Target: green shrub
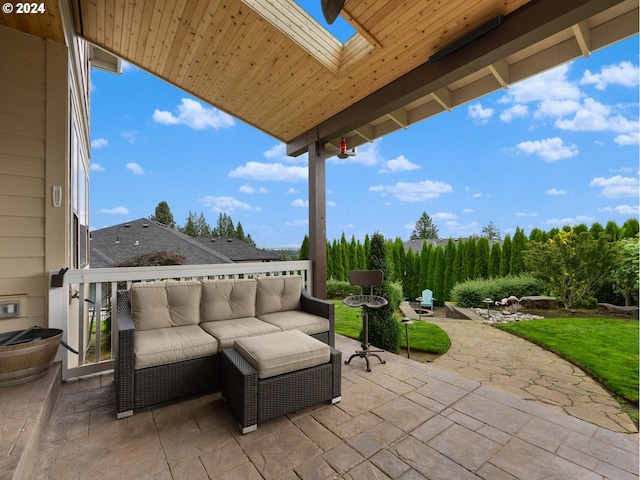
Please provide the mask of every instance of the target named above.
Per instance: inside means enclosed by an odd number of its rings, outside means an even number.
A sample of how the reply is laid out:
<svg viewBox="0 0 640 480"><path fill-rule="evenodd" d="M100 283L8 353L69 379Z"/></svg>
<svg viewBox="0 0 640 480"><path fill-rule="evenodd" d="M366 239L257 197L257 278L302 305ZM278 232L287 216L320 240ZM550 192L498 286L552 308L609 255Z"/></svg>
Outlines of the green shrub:
<svg viewBox="0 0 640 480"><path fill-rule="evenodd" d="M490 280L478 279L470 280L456 284L453 288L451 294L453 300L461 307L485 307L484 299L489 298L495 301L513 295L519 298L524 296L537 295L542 295L545 291L545 284L528 273L519 275L511 275Z"/></svg>
<svg viewBox="0 0 640 480"><path fill-rule="evenodd" d="M348 281L340 281L332 279L328 279L327 282L327 298L332 299L343 299L348 296L355 295L360 293L360 287L351 285Z"/></svg>

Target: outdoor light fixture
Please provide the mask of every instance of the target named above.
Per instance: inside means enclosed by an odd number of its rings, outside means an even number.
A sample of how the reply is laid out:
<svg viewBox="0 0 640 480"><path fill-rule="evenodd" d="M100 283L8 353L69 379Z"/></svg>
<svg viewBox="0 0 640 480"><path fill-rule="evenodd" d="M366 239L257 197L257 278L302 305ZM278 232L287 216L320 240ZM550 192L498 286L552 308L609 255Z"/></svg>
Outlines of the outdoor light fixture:
<svg viewBox="0 0 640 480"><path fill-rule="evenodd" d="M337 157L341 159L345 159L349 157L350 156L355 156L356 154L356 149L354 148L350 151L352 152L347 151L347 146L346 139L342 136L339 147L339 151L327 150L327 153L337 153Z"/></svg>

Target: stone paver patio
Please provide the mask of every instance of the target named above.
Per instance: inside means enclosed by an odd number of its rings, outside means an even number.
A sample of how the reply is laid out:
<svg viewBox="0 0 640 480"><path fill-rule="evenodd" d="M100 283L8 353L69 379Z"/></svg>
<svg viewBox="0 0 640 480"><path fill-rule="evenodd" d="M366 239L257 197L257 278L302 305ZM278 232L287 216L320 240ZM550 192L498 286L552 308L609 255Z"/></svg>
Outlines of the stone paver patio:
<svg viewBox="0 0 640 480"><path fill-rule="evenodd" d="M535 400L528 400L511 393L444 370L436 363L421 364L393 354L384 354L386 365L374 363L369 374L358 358L343 367L343 401L335 405L319 405L260 425L258 431L242 436L220 395L208 395L137 412L131 418L115 420L113 375L101 375L63 383L32 477L36 479L108 478L121 479L198 479L215 478L234 479L417 478L440 479L580 479L615 480L638 479L638 435L621 433L574 417ZM354 341L337 335L336 345L346 356L360 346Z"/></svg>

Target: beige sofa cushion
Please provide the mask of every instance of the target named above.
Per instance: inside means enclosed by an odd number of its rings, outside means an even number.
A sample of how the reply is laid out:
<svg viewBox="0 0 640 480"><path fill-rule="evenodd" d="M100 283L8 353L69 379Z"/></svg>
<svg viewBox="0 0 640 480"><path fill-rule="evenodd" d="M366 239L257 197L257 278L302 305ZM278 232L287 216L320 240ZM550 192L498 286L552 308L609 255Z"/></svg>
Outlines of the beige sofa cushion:
<svg viewBox="0 0 640 480"><path fill-rule="evenodd" d="M139 369L154 366L169 364L185 360L213 355L218 352L218 341L197 325L184 326L138 331L134 331L135 369Z"/></svg>
<svg viewBox="0 0 640 480"><path fill-rule="evenodd" d="M202 286L201 309L201 322L226 320L236 318L255 317L256 281L253 279L240 279L238 280L202 280Z"/></svg>
<svg viewBox="0 0 640 480"><path fill-rule="evenodd" d="M201 287L199 281L167 281L158 281L154 282L140 282L132 284L130 291L130 300L135 330L146 330L188 325L197 325L200 320L200 297Z"/></svg>
<svg viewBox="0 0 640 480"><path fill-rule="evenodd" d="M267 322L278 327L283 331L294 330L298 330L304 334L311 335L329 331L330 326L328 319L322 317L298 310L276 312L259 316L260 320Z"/></svg>
<svg viewBox="0 0 640 480"><path fill-rule="evenodd" d="M258 336L281 331L278 327L262 321L254 317L248 317L246 318L239 318L228 320L221 320L202 323L200 326L207 332L215 337L219 343L219 353L225 348L232 348L235 340L244 337Z"/></svg>
<svg viewBox="0 0 640 480"><path fill-rule="evenodd" d="M171 327L171 320L165 286L165 282L141 282L132 284L130 290L130 301L134 326L136 331L140 331L154 329Z"/></svg>
<svg viewBox="0 0 640 480"><path fill-rule="evenodd" d="M200 323L200 312L201 286L200 282L196 280L188 281L173 281L169 280L166 285L167 297L171 321L172 326L196 325Z"/></svg>
<svg viewBox="0 0 640 480"><path fill-rule="evenodd" d="M300 309L300 301L302 286L302 277L298 276L279 276L277 277L258 277L257 282L256 305L256 315L260 316L271 313L276 312Z"/></svg>
<svg viewBox="0 0 640 480"><path fill-rule="evenodd" d="M330 354L329 346L296 330L295 330L256 337L242 338L235 341L234 349L250 363L256 369L259 378L266 378L323 364L329 362Z"/></svg>

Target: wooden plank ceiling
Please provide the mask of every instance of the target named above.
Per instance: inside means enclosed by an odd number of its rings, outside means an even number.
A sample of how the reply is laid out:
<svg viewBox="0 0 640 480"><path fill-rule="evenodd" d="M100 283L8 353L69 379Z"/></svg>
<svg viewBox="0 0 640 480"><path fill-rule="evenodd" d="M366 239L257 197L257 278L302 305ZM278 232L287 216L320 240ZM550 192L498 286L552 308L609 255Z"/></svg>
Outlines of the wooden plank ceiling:
<svg viewBox="0 0 640 480"><path fill-rule="evenodd" d="M346 0L342 15L359 32L342 45L292 0L72 0L78 34L99 47L122 58L288 144L290 154L301 154L309 143L319 140L335 145L340 136L346 136L352 147L470 101L497 89L620 40L638 32L638 0ZM499 15L505 20L499 27L443 59L429 65L429 57ZM0 24L25 31L61 41L45 30L51 21L41 20L39 25L12 25L0 18ZM55 18L55 2L47 2L47 7Z"/></svg>

